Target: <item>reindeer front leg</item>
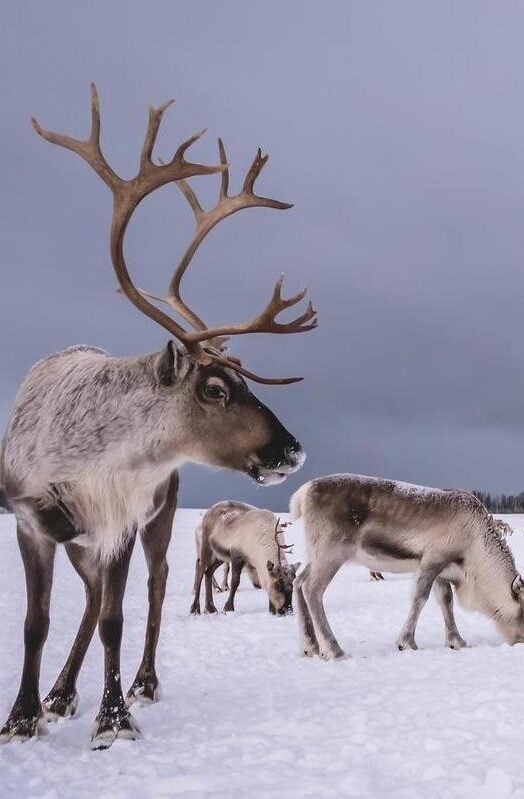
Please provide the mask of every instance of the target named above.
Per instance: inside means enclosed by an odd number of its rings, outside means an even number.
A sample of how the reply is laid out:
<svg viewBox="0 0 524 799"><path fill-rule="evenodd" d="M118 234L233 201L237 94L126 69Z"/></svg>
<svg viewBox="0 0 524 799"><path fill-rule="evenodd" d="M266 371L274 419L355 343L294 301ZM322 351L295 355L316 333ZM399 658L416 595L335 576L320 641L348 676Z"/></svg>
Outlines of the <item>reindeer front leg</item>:
<svg viewBox="0 0 524 799"><path fill-rule="evenodd" d="M47 637L49 626L49 609L55 551L55 545L44 539L36 539L30 531L26 531L19 523L17 529L17 535L25 572L27 595L27 609L24 627L24 662L19 690L8 719L0 732L0 743L5 743L14 738L27 739L37 735L40 729L42 713L39 695L39 680L42 650Z"/></svg>
<svg viewBox="0 0 524 799"><path fill-rule="evenodd" d="M437 575L443 570L445 564L428 561L422 563L415 582L415 589L411 608L407 619L397 640L397 646L399 650L411 649L415 650L418 648L415 641L415 630L421 612L426 603Z"/></svg>
<svg viewBox="0 0 524 799"><path fill-rule="evenodd" d="M316 560L309 563L309 570L302 580L300 585L309 613L318 645L320 657L325 660L338 659L344 657L344 652L340 646L328 622L323 603L323 596L327 587L345 560L320 561Z"/></svg>
<svg viewBox="0 0 524 799"><path fill-rule="evenodd" d="M127 694L126 701L129 707L134 701L155 702L159 697L159 683L156 671L155 660L160 631L162 612L168 574L167 551L171 539L178 487L178 474L174 473L170 479L161 509L145 529L141 538L149 572L148 587L149 608L144 648L142 660L134 680Z"/></svg>
<svg viewBox="0 0 524 799"><path fill-rule="evenodd" d="M295 581L294 588L298 616L300 635L300 654L304 656L311 657L319 654L319 647L311 617L304 596L302 586L303 581L308 575L310 571L309 563Z"/></svg>
<svg viewBox="0 0 524 799"><path fill-rule="evenodd" d="M136 739L140 733L125 703L122 692L120 668L120 654L123 624L122 605L129 567L130 558L133 550L136 535L132 535L119 555L102 570L102 602L99 623L99 633L104 649L104 689L100 709L95 721L91 742L92 749L101 749L108 748L118 738Z"/></svg>
<svg viewBox="0 0 524 799"><path fill-rule="evenodd" d="M100 609L102 588L98 564L93 559L89 549L71 543L65 545L68 556L74 568L84 582L86 597L86 603L84 613L70 653L64 666L51 689L42 703L46 720L53 721L62 718L73 716L78 704L78 695L76 689L77 678L86 653L97 625Z"/></svg>

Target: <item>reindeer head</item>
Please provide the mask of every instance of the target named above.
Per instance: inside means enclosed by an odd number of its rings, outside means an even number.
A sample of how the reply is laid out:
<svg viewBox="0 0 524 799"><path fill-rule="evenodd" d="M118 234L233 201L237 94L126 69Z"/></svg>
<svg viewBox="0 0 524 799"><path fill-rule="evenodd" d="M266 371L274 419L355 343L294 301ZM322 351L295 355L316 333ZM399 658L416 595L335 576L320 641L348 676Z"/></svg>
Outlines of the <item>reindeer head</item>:
<svg viewBox="0 0 524 799"><path fill-rule="evenodd" d="M524 582L520 574L516 575L511 584L511 588L512 602L495 613L494 620L499 630L509 644L524 643Z"/></svg>
<svg viewBox="0 0 524 799"><path fill-rule="evenodd" d="M280 519L277 519L275 527L275 541L277 545L278 559L277 565L270 560L267 561L268 581L269 609L272 613L278 615L287 615L293 613L292 599L293 595L293 586L296 574L301 564L298 562L290 564L282 560L282 552L288 552L292 549L293 545L282 544L278 541L278 537L282 530L287 524L280 525Z"/></svg>
<svg viewBox="0 0 524 799"><path fill-rule="evenodd" d="M107 162L100 145L100 110L96 88L92 84L91 133L86 141L44 130L33 118L33 128L45 140L71 150L85 159L113 193L113 208L110 241L111 260L122 292L141 312L159 324L180 342L181 348L176 350L171 342L158 357L155 370L156 388L165 400L166 415L164 437L168 440L172 424L171 448L181 454L188 459L245 471L261 484L279 482L302 464L304 457L300 445L268 409L253 396L243 378L266 384L289 384L302 378L263 378L244 368L239 360L226 352L225 343L230 336L252 333L288 334L308 331L317 326L316 313L311 304L295 319L285 322L275 321L278 315L301 301L306 295L305 289L287 300L281 296L283 277L278 278L267 306L249 322L209 327L181 298L180 283L195 253L206 236L220 221L242 209L256 207L287 209L291 204L256 195L253 187L268 158L259 149L246 175L241 192L229 195L229 171L224 145L219 138L219 165L206 166L185 161L185 152L205 131L195 134L180 145L169 162L154 163L152 156L162 116L172 101L149 111L149 121L141 152L139 173L130 180L121 179ZM168 183L175 183L187 200L195 219L195 231L192 239L174 271L166 296L157 296L138 289L131 280L124 254L124 236L133 212L145 197ZM221 173L220 190L216 206L205 211L187 179L194 176ZM157 304L165 304L190 327L185 328ZM190 431L189 439L180 445L180 430Z"/></svg>
<svg viewBox="0 0 524 799"><path fill-rule="evenodd" d="M157 391L164 395L165 405L162 421L167 433L165 438L168 450L176 442L177 453L190 461L228 468L244 472L261 485L272 485L283 481L290 474L300 468L305 458L300 443L286 429L271 411L252 394L242 376L232 369L216 364L201 365L183 350L170 343L158 357L156 368L159 385Z"/></svg>

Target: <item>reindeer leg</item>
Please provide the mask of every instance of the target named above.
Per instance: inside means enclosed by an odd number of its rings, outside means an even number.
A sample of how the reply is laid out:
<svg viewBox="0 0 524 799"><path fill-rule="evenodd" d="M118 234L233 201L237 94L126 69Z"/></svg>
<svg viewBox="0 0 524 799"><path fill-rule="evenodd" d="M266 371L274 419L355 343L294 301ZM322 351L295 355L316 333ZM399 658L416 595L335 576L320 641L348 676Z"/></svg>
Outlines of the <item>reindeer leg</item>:
<svg viewBox="0 0 524 799"><path fill-rule="evenodd" d="M311 657L319 654L319 648L313 624L304 596L302 586L303 581L308 575L310 571L310 565L308 564L300 575L296 578L294 586L301 638L300 647L300 653L305 656Z"/></svg>
<svg viewBox="0 0 524 799"><path fill-rule="evenodd" d="M196 563L195 586L194 592L195 594L193 602L190 609L190 615L200 615L201 611L200 606L200 599L201 585L204 575L205 570L202 565L201 559L197 559Z"/></svg>
<svg viewBox="0 0 524 799"><path fill-rule="evenodd" d="M104 650L104 690L99 712L96 718L91 740L92 749L107 749L117 738L135 739L141 735L125 703L121 688L120 665L120 654L123 623L122 604L128 574L130 558L133 550L136 535L132 535L118 556L106 566L102 568L102 601L99 622L99 631Z"/></svg>
<svg viewBox="0 0 524 799"><path fill-rule="evenodd" d="M200 560L198 557L195 562L195 571L193 587L193 593L196 594L197 592L198 585L199 569Z"/></svg>
<svg viewBox="0 0 524 799"><path fill-rule="evenodd" d="M95 563L89 550L83 547L70 543L65 545L68 556L74 568L84 582L86 597L86 605L80 625L68 658L53 686L42 703L46 720L54 721L61 717L69 717L75 714L78 703L78 695L76 689L77 678L86 653L97 625L100 609L102 589L99 566Z"/></svg>
<svg viewBox="0 0 524 799"><path fill-rule="evenodd" d="M155 659L160 630L162 611L168 574L167 551L171 539L178 487L178 473L171 476L161 509L143 531L141 538L149 572L148 587L149 608L144 648L142 660L134 680L127 694L126 701L128 706L137 700L154 703L159 697L159 682L156 674Z"/></svg>
<svg viewBox="0 0 524 799"><path fill-rule="evenodd" d="M258 573L255 567L248 563L246 567L248 574L254 588L258 589L262 588L259 577Z"/></svg>
<svg viewBox="0 0 524 799"><path fill-rule="evenodd" d="M337 659L344 656L344 652L336 639L327 619L323 603L323 596L327 587L345 560L339 561L315 562L311 563L311 570L302 583L302 588L312 621L319 646L320 657L326 660Z"/></svg>
<svg viewBox="0 0 524 799"><path fill-rule="evenodd" d="M397 646L399 650L411 649L415 650L418 648L415 641L415 629L421 612L426 603L436 578L446 565L441 563L438 564L429 562L422 563L415 583L415 590L411 608L407 619L397 640Z"/></svg>
<svg viewBox="0 0 524 799"><path fill-rule="evenodd" d="M206 613L216 613L218 612L214 604L213 598L212 585L213 574L222 562L219 560L214 560L210 566L205 569L205 597L206 595L205 610Z"/></svg>
<svg viewBox="0 0 524 799"><path fill-rule="evenodd" d="M37 735L42 729L41 722L42 712L39 695L39 680L42 650L47 637L49 626L49 609L55 551L56 545L43 538L37 540L30 530L26 530L19 522L17 528L18 542L24 565L27 593L27 609L24 627L24 662L19 691L7 720L0 733L0 743L4 743L14 738L27 739Z"/></svg>
<svg viewBox="0 0 524 799"><path fill-rule="evenodd" d="M242 571L245 561L238 553L231 553L232 555L231 566L232 572L230 593L227 601L224 607L224 612L230 612L234 611L234 598L239 585Z"/></svg>
<svg viewBox="0 0 524 799"><path fill-rule="evenodd" d="M224 565L222 582L219 589L221 592L225 592L229 589L228 580L229 573L230 569L230 565L227 561Z"/></svg>
<svg viewBox="0 0 524 799"><path fill-rule="evenodd" d="M447 647L458 650L467 646L467 644L458 631L455 620L453 610L453 592L450 582L442 578L438 577L435 581L434 586L434 590L442 611L446 630L445 641Z"/></svg>

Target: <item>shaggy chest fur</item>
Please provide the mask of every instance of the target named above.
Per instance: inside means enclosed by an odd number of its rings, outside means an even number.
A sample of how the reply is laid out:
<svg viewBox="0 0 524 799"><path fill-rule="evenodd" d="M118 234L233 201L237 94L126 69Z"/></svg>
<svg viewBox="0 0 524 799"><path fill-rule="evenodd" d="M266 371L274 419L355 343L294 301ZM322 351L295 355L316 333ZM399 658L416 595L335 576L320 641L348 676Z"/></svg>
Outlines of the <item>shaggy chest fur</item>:
<svg viewBox="0 0 524 799"><path fill-rule="evenodd" d="M174 467L166 464L158 467L141 470L135 469L123 469L115 470L98 468L85 475L81 485L66 484L59 489L60 499L72 514L77 527L81 532L75 542L91 548L98 559L107 562L117 554L129 536L136 530L142 529L157 511L158 503L157 493L159 486L166 482Z"/></svg>

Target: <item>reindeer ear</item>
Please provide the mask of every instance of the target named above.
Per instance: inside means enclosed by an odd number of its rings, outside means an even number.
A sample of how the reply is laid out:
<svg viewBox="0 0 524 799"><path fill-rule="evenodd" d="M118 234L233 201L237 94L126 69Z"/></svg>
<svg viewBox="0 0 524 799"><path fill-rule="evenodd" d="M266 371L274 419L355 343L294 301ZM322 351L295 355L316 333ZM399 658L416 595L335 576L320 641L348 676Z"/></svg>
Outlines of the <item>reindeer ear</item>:
<svg viewBox="0 0 524 799"><path fill-rule="evenodd" d="M271 574L274 570L274 564L272 561L268 560L267 563L267 568L269 573Z"/></svg>
<svg viewBox="0 0 524 799"><path fill-rule="evenodd" d="M165 348L157 357L155 363L155 373L160 385L165 386L173 385L175 381L176 367L176 351L172 340L169 340Z"/></svg>
<svg viewBox="0 0 524 799"><path fill-rule="evenodd" d="M301 565L301 562L295 562L297 563L290 564L290 565L293 570L295 575L298 571Z"/></svg>
<svg viewBox="0 0 524 799"><path fill-rule="evenodd" d="M511 589L514 596L518 601L524 599L524 581L519 573L514 579L511 585Z"/></svg>

